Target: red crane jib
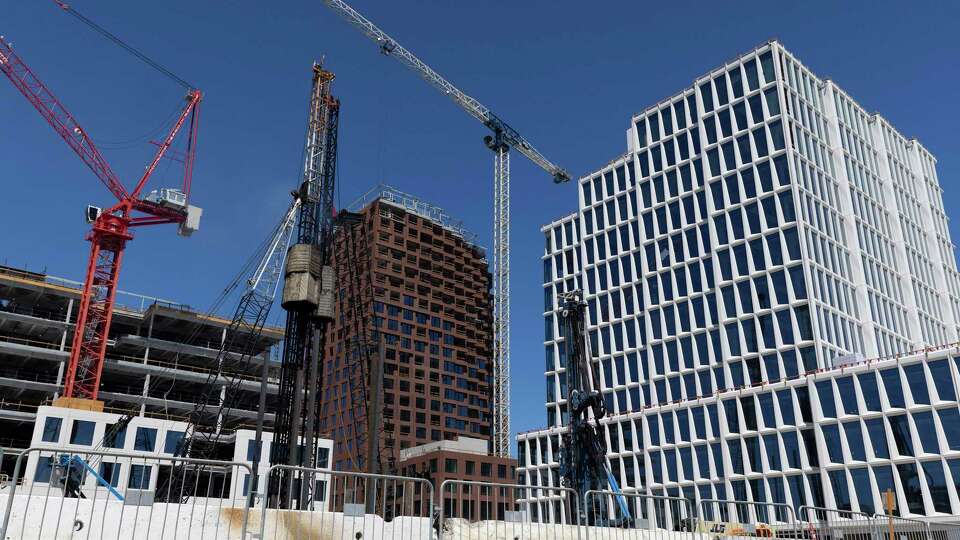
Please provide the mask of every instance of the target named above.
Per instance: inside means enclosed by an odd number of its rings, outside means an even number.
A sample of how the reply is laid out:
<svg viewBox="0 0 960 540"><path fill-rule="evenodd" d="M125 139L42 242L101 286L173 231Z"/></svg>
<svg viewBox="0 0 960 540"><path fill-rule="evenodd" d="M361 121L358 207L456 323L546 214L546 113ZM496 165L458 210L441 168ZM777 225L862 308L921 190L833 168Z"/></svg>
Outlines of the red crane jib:
<svg viewBox="0 0 960 540"><path fill-rule="evenodd" d="M115 297L118 277L126 243L133 238L131 227L184 222L184 211L141 198L143 189L181 130L187 124L187 147L183 160L183 178L182 191L189 200L198 129L201 92L195 89L188 92L185 106L132 191L125 188L86 132L55 96L14 51L10 43L0 37L0 70L27 99L116 198L118 202L99 214L86 238L92 244L75 327L70 357L64 383L64 396L73 406L95 408ZM92 400L92 404L80 405L77 401Z"/></svg>

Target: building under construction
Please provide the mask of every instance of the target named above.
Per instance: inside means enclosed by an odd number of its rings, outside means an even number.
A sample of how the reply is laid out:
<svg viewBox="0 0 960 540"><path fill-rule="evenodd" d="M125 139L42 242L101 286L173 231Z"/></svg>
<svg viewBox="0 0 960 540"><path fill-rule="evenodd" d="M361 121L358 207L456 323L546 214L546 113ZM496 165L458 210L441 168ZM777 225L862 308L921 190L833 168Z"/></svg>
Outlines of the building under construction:
<svg viewBox="0 0 960 540"><path fill-rule="evenodd" d="M150 297L122 292L117 295L117 303L110 332L99 396L106 412L135 415L166 420L185 421L194 409L197 398L215 367L221 345L227 337L228 320L199 312L186 305ZM3 397L0 401L0 446L22 448L28 447L38 406L50 404L63 390L63 378L82 284L44 274L0 266L0 385ZM240 377L240 384L233 386L238 396L235 406L222 412L230 419L217 418L217 407L197 423L200 430L210 430L219 425L252 429L256 422L263 362L267 362L267 413L264 418L266 429L272 430L279 364L272 356L283 336L282 329L266 327L251 348L255 352L247 372L224 373L221 385ZM234 433L228 433L219 439L225 445L219 455L229 457L233 455ZM237 339L236 346L247 347L243 339Z"/></svg>
<svg viewBox="0 0 960 540"><path fill-rule="evenodd" d="M355 471L364 454L369 433L377 443L377 466L385 472L399 469L400 450L436 441L453 440L463 436L490 441L492 417L492 303L486 254L468 231L439 208L390 187L377 186L337 218L341 222L351 220L355 225L338 227L334 253L339 278L335 322L328 326L325 378L322 384L321 430L334 440L333 468ZM382 362L382 386L368 383L379 379L377 372ZM356 347L357 341L368 342L369 347ZM357 377L367 369L374 374Z"/></svg>

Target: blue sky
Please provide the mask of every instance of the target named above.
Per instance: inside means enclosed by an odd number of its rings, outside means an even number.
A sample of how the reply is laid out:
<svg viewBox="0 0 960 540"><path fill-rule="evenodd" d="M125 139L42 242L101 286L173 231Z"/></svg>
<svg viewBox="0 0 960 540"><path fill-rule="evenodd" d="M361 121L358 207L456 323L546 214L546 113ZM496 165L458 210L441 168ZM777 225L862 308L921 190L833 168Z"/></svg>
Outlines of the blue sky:
<svg viewBox="0 0 960 540"><path fill-rule="evenodd" d="M354 6L445 76L509 121L547 156L579 177L623 152L630 115L690 84L697 76L775 36L817 74L834 79L868 110L880 112L909 137L916 137L937 157L948 215L960 215L960 193L952 181L960 172L957 137L960 40L955 36L960 4L948 2L668 2L601 2L590 5L573 1L395 2L356 0ZM254 0L137 2L114 0L74 0L74 8L135 45L205 92L193 202L206 210L199 234L184 241L168 226L141 230L128 250L121 282L122 289L175 299L205 310L281 215L298 180L311 61L322 57L337 76L335 91L342 100L339 164L339 201L346 204L381 180L446 208L490 245L492 158L481 142L485 129L396 62L378 54L374 46L318 1L263 2ZM182 90L45 1L4 1L0 31L81 122L128 185L150 157L150 146L139 141L156 130L179 105ZM81 280L87 253L82 212L87 203L107 205L110 195L21 96L6 82L0 84L0 201L0 262ZM513 161L513 429L528 430L545 424L539 226L576 209L574 185L557 186L541 171L516 155Z"/></svg>

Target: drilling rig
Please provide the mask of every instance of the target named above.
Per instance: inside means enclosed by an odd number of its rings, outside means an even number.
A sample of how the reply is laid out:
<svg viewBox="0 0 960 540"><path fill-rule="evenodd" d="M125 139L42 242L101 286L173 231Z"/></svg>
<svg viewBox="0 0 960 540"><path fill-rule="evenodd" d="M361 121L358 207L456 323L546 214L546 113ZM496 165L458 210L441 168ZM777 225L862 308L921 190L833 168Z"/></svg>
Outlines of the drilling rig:
<svg viewBox="0 0 960 540"><path fill-rule="evenodd" d="M569 392L567 400L568 423L566 432L562 436L560 455L560 475L564 486L573 490L580 501L585 501L588 490L601 495L608 495L617 501L620 512L616 520L608 519L607 496L596 497L597 507L589 509L580 507L581 517L599 525L627 526L633 521L629 508L606 461L607 450L604 438L598 428L600 420L606 416L606 409L600 391L594 390L593 381L600 381L595 362L591 362L592 350L586 332L586 305L579 290L559 295L559 307L558 312L567 352L566 375Z"/></svg>
<svg viewBox="0 0 960 540"><path fill-rule="evenodd" d="M268 496L288 505L294 498L300 508L307 508L313 499L314 479L309 470L317 468L320 408L324 363L321 358L325 347L326 328L333 321L335 271L331 263L337 147L340 103L330 92L335 75L314 63L303 166L303 177L299 190L300 206L297 217L296 240L289 250L284 271L282 306L287 312L274 443L271 450L270 465L278 465L269 481Z"/></svg>

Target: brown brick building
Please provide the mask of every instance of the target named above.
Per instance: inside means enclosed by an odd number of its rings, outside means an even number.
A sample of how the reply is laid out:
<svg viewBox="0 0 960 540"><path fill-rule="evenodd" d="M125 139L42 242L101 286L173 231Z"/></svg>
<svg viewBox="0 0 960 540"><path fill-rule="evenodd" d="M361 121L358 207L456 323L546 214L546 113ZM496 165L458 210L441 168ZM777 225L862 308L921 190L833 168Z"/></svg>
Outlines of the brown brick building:
<svg viewBox="0 0 960 540"><path fill-rule="evenodd" d="M399 472L404 476L426 478L433 484L436 498L443 501L444 515L474 520L505 519L508 511L516 511L518 507L516 500L530 497L529 492L525 492L519 488L507 487L515 484L517 461L512 458L490 455L485 441L464 437L456 439L430 443L401 451ZM444 485L445 480L459 480L464 482Z"/></svg>
<svg viewBox="0 0 960 540"><path fill-rule="evenodd" d="M461 435L490 441L492 418L492 307L489 268L484 251L463 228L440 209L391 188L379 185L352 208L356 213L340 212L334 251L338 285L335 322L328 327L323 379L320 431L334 440L333 468L340 470L372 470L363 462L372 408L365 405L379 399L382 404L382 420L371 432L378 444L382 472L398 472L399 450L435 441L452 440ZM383 387L372 388L367 381L376 380L378 358L383 364Z"/></svg>

